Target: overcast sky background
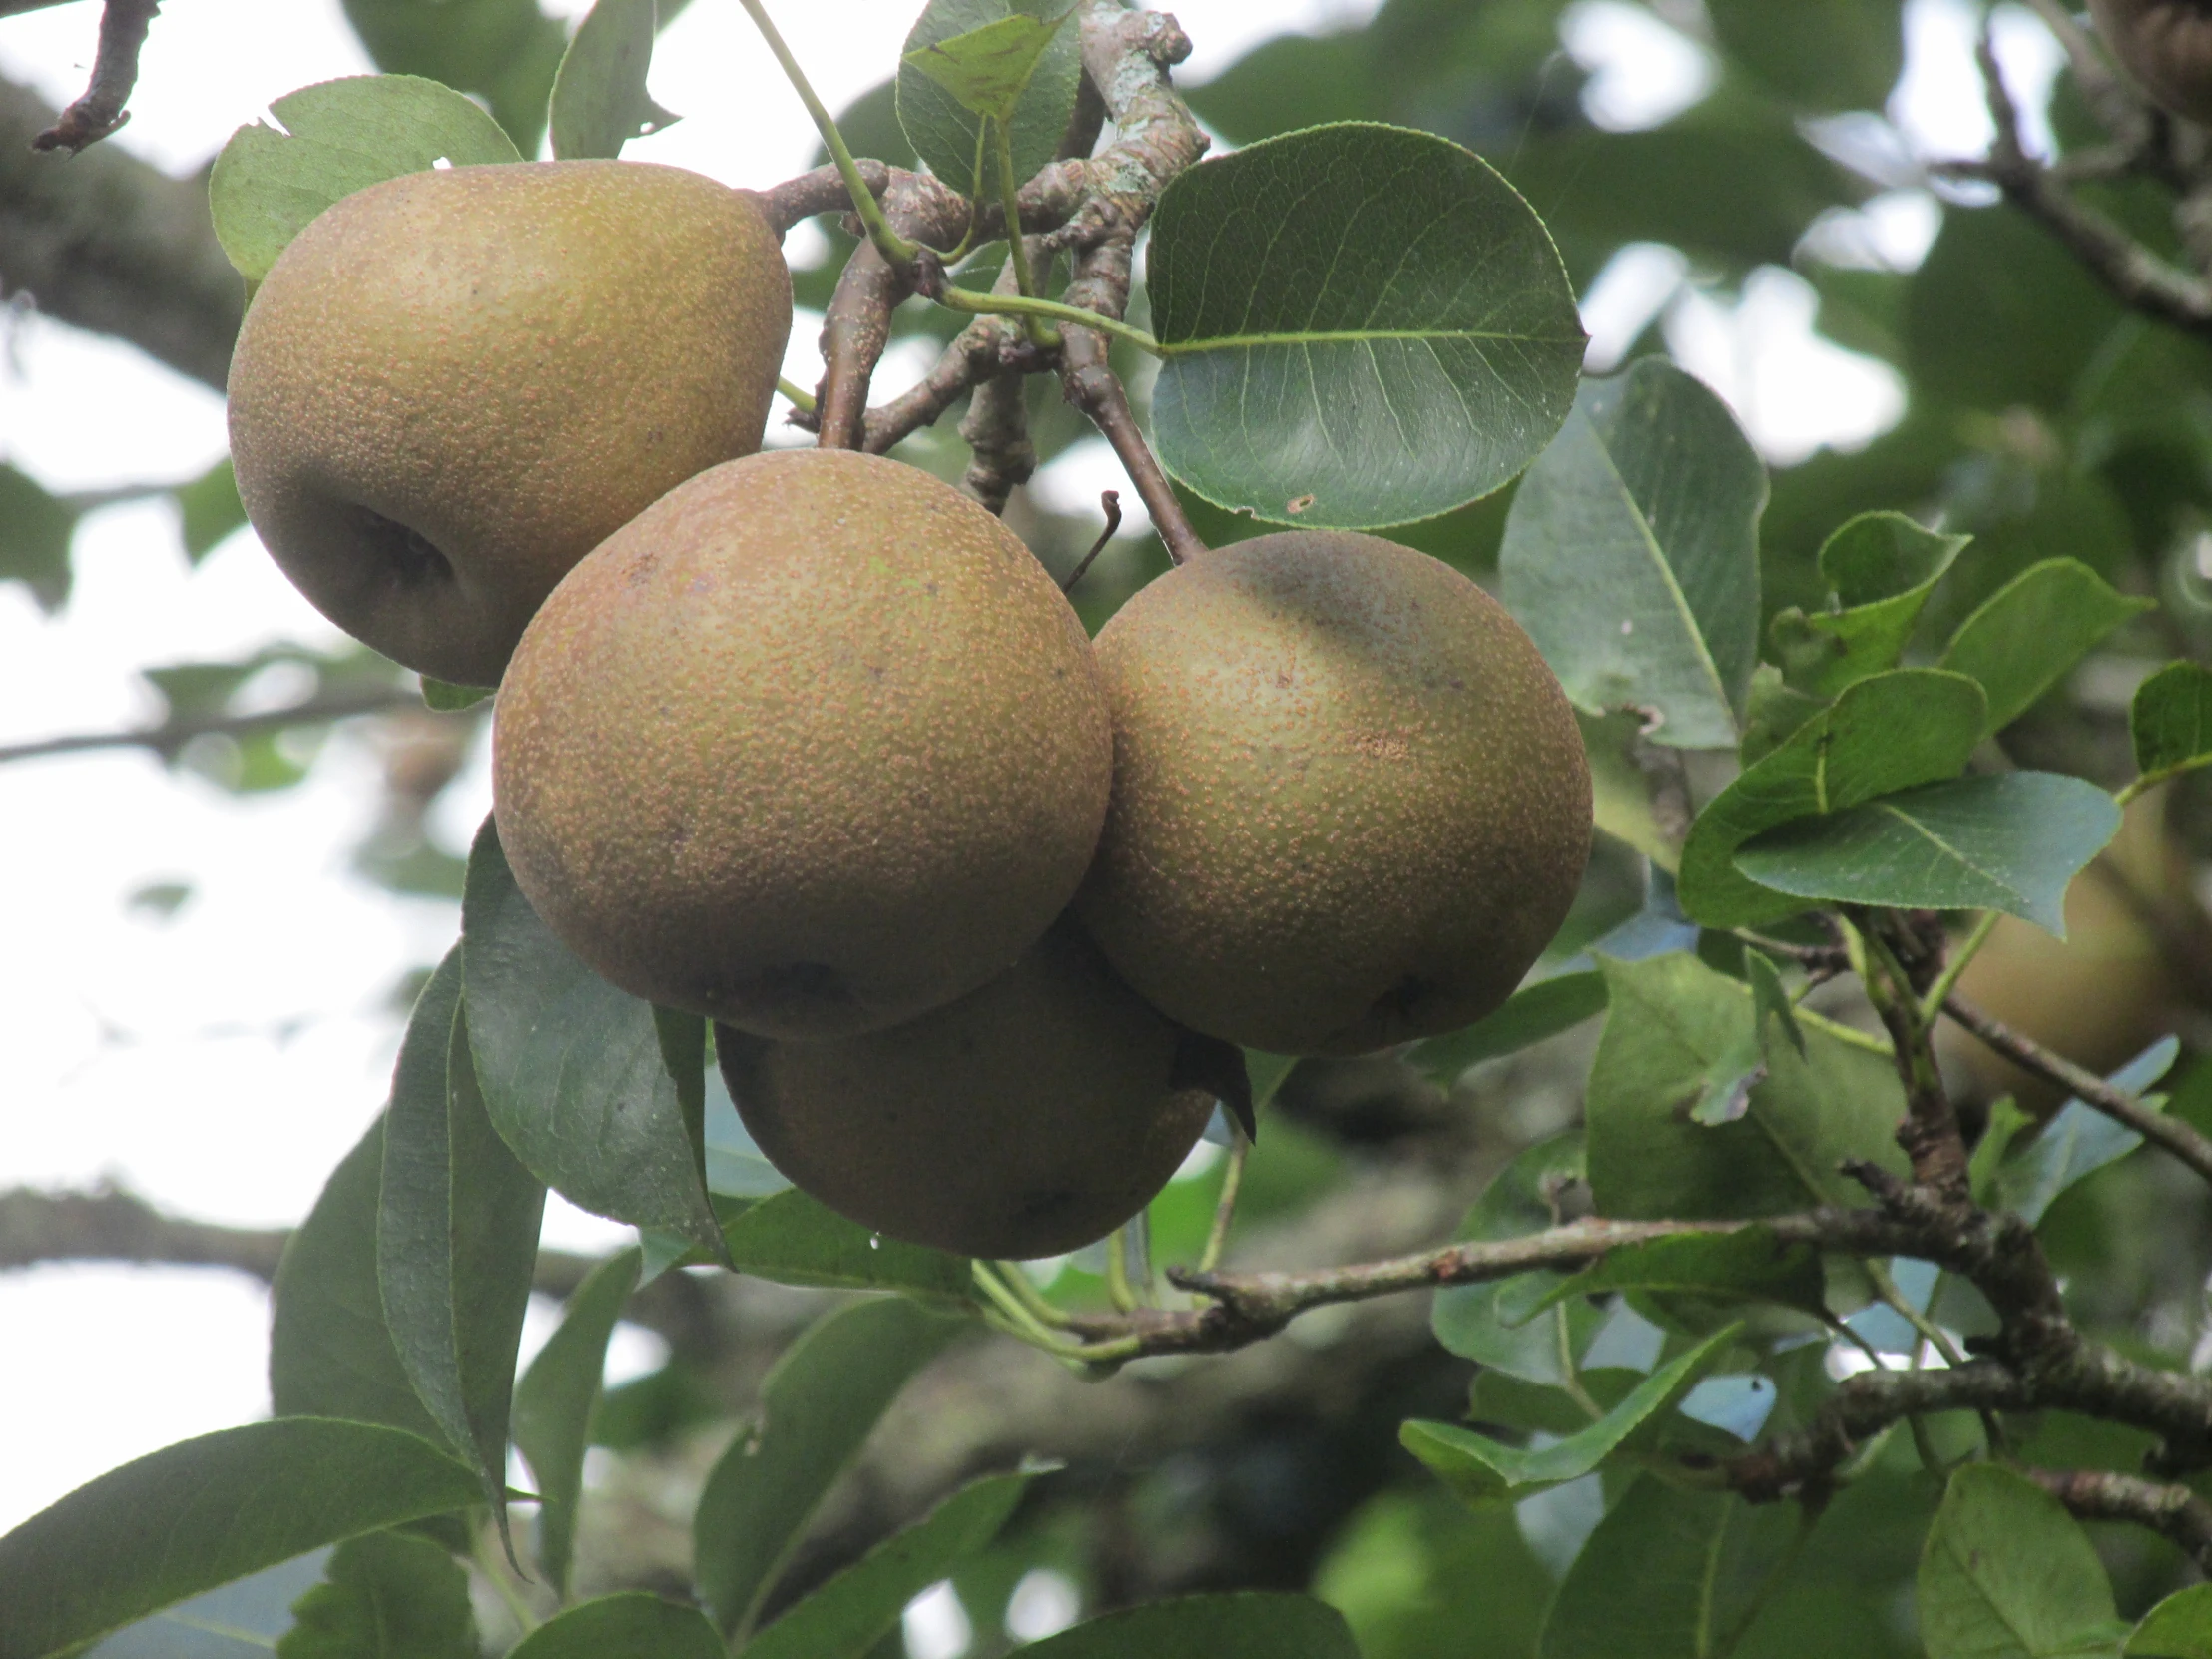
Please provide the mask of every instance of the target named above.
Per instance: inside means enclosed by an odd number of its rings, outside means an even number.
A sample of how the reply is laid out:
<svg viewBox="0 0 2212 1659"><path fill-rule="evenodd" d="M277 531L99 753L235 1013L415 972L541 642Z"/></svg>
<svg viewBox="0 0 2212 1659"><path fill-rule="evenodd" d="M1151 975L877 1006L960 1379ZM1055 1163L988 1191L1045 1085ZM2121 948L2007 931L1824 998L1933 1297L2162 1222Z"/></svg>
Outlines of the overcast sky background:
<svg viewBox="0 0 2212 1659"><path fill-rule="evenodd" d="M406 970L436 960L458 931L455 905L394 897L348 872L379 787L375 756L341 732L298 789L243 801L131 751L0 766L6 868L0 911L0 1187L80 1188L111 1179L167 1208L205 1220L262 1227L295 1222L382 1103L402 1019L389 995ZM224 1272L51 1266L0 1276L0 1419L16 1425L0 1469L0 1530L106 1468L167 1442L266 1413L266 1294ZM149 723L161 710L136 673L169 662L236 658L272 642L338 643L244 531L190 571L168 506L139 503L92 514L77 533L75 596L60 617L43 618L19 586L0 586L0 742ZM1732 402L1770 459L1794 462L1822 444L1864 444L1903 412L1895 374L1814 337L1812 290L1787 271L1760 272L1738 296L1689 289L1679 257L1646 248L1626 252L1584 297L1594 367L1607 367L1655 315L1678 357ZM58 491L190 478L225 453L222 399L122 345L27 315L0 316L0 456ZM371 68L332 0L175 0L154 23L130 124L113 142L177 172L194 168L289 89ZM764 187L805 167L816 136L736 5L696 0L663 37L652 92L685 120L626 153ZM1711 76L1700 47L1620 0L1586 0L1568 14L1564 42L1594 75L1588 105L1608 125L1646 126L1692 102ZM1908 0L1910 70L1888 114L1922 155L1973 154L1986 142L1966 0ZM829 105L838 107L889 72L916 0L783 0L778 21ZM1198 49L1180 78L1202 82L1268 34L1360 22L1373 0L1189 0L1174 7ZM64 103L81 92L98 25L96 0L0 20L0 71ZM1828 257L1911 267L1940 221L1934 198L1908 187L1818 233ZM2038 23L2009 8L1999 40L2017 89L2038 106L2058 52ZM1069 453L1035 487L1070 505L1124 481L1096 442ZM437 832L457 852L489 805L488 763L480 754L442 805ZM628 1234L554 1201L547 1242L601 1251ZM169 880L193 889L171 920L129 907L130 893ZM789 373L813 384L815 317L796 323ZM627 1332L611 1363L623 1375L654 1363L652 1339ZM905 357L888 364L878 392L896 391L926 365Z"/></svg>

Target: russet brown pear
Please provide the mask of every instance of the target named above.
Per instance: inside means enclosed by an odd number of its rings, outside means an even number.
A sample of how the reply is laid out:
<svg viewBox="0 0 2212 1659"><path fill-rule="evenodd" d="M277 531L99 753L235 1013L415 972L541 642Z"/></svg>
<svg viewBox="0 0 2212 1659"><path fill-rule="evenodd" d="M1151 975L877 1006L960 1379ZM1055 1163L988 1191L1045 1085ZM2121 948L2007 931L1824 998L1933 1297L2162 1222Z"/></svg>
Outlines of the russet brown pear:
<svg viewBox="0 0 2212 1659"><path fill-rule="evenodd" d="M777 241L753 197L682 169L603 160L440 169L384 181L335 203L291 241L254 297L230 368L230 431L238 484L250 518L287 577L337 626L404 665L451 682L493 686L537 606L579 558L669 489L713 465L758 450L791 322L790 280Z"/></svg>
<svg viewBox="0 0 2212 1659"><path fill-rule="evenodd" d="M1082 623L1028 549L977 503L917 467L850 451L768 451L714 468L671 492L589 554L552 593L525 635L498 695L494 744L495 818L518 883L551 928L593 968L632 993L767 1036L819 1040L894 1025L970 992L1009 966L1065 908L1092 854L1110 787L1112 744L1103 692Z"/></svg>
<svg viewBox="0 0 2212 1659"><path fill-rule="evenodd" d="M780 1171L829 1207L884 1235L970 1256L1019 1260L1062 1253L1099 1238L1143 1208L1177 1170L1213 1112L1212 1095L1177 1081L1181 1033L1119 980L1080 930L1063 921L1002 974L968 996L898 1027L835 1041L785 1044L718 1027L717 1052L733 1101L754 1140Z"/></svg>
<svg viewBox="0 0 2212 1659"><path fill-rule="evenodd" d="M1507 998L1564 918L1588 860L1592 784L1577 726L1562 690L1527 635L1483 589L1439 561L1377 537L1339 532L1285 532L1230 545L1170 571L1128 602L1095 642L1113 711L1117 762L1109 820L1076 912L1132 987L1173 1019L1225 1041L1287 1054L1358 1053L1451 1030L1484 1016Z"/></svg>

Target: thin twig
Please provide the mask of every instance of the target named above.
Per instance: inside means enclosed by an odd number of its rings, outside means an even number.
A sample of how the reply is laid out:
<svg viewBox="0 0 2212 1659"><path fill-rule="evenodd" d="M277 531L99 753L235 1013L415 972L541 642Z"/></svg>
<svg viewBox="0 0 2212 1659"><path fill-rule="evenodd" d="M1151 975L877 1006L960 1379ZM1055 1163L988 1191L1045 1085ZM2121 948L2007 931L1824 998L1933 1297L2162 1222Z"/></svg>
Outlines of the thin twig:
<svg viewBox="0 0 2212 1659"><path fill-rule="evenodd" d="M2212 1182L2212 1139L2178 1118L2146 1108L2139 1099L2037 1043L1953 992L1943 1002L1943 1012L1989 1047L2021 1067L2055 1083L2086 1104L2162 1147L2208 1182Z"/></svg>
<svg viewBox="0 0 2212 1659"><path fill-rule="evenodd" d="M57 122L32 140L34 151L67 150L73 155L118 131L130 118L126 106L138 80L140 53L161 0L106 0L100 25L95 63L87 91L63 111Z"/></svg>
<svg viewBox="0 0 2212 1659"><path fill-rule="evenodd" d="M1235 1132L1228 1159L1221 1191L1198 1266L1199 1273L1212 1273L1217 1269L1224 1253L1240 1191L1251 1143L1240 1130Z"/></svg>
<svg viewBox="0 0 2212 1659"><path fill-rule="evenodd" d="M1105 520L1104 528L1092 546L1061 585L1063 593L1070 593L1118 532L1122 518L1119 502L1119 492L1109 489L1101 492L1101 507ZM1242 1141L1240 1140L1238 1154L1241 1166Z"/></svg>
<svg viewBox="0 0 2212 1659"><path fill-rule="evenodd" d="M2056 1497L2070 1512L2083 1519L2132 1522L2163 1534L2185 1552L2201 1572L2212 1572L2212 1506L2184 1485L2157 1482L2124 1473L2089 1468L2058 1470L2029 1467L2020 1470Z"/></svg>
<svg viewBox="0 0 2212 1659"><path fill-rule="evenodd" d="M374 689L325 694L285 708L243 715L217 714L175 718L155 727L129 731L76 734L0 746L0 764L59 755L122 748L146 749L167 759L175 757L193 739L205 736L246 737L296 726L325 724L349 718L423 707L419 693L407 688L381 687Z"/></svg>

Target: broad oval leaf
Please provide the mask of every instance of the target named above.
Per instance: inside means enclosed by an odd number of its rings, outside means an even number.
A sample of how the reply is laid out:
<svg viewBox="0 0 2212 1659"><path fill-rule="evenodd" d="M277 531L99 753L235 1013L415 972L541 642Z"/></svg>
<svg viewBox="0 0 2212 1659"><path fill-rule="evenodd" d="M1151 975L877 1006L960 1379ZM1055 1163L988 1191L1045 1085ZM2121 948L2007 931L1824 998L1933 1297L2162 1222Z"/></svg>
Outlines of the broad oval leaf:
<svg viewBox="0 0 2212 1659"><path fill-rule="evenodd" d="M1960 626L1936 666L1970 676L1982 685L1988 700L1984 731L1992 733L2011 723L2056 683L2091 647L2123 622L2156 606L2152 600L2121 595L2090 567L2070 557L2034 564L1994 594Z"/></svg>
<svg viewBox="0 0 2212 1659"><path fill-rule="evenodd" d="M1897 667L1930 596L1971 537L1934 533L1900 512L1871 512L1853 518L1831 536L1818 558L1822 573L1836 595L1837 609L1808 614L1794 607L1777 614L1768 631L1790 688L1821 698L1834 697L1859 680Z"/></svg>
<svg viewBox="0 0 2212 1659"><path fill-rule="evenodd" d="M968 1259L871 1233L794 1187L788 1189L749 1203L721 1200L728 1264L741 1272L785 1284L827 1288L893 1291L948 1301L967 1301L973 1283Z"/></svg>
<svg viewBox="0 0 2212 1659"><path fill-rule="evenodd" d="M2072 1099L2046 1123L2028 1145L2014 1149L1995 1166L1989 1197L1994 1204L2017 1214L2031 1225L2039 1225L2055 1200L2072 1185L2134 1151L2144 1137L2078 1099ZM2164 1097L2146 1094L2170 1069L2179 1054L2179 1039L2169 1036L2158 1041L2106 1080L2115 1088L2138 1097L2145 1109L2162 1109Z"/></svg>
<svg viewBox="0 0 2212 1659"><path fill-rule="evenodd" d="M1931 1659L2039 1659L2116 1653L2127 1627L2118 1623L2111 1584L2087 1535L2054 1497L2016 1471L1993 1463L1973 1463L1952 1473L1922 1553L1918 1580L1921 1635Z"/></svg>
<svg viewBox="0 0 2212 1659"><path fill-rule="evenodd" d="M2212 763L2212 669L2190 662L2173 662L2150 676L2135 692L2130 711L2130 726L2137 768L2146 782L2159 780Z"/></svg>
<svg viewBox="0 0 2212 1659"><path fill-rule="evenodd" d="M293 1604L294 1625L275 1644L278 1659L478 1659L481 1650L465 1572L444 1547L420 1538L384 1530L342 1543L327 1560L322 1581Z"/></svg>
<svg viewBox="0 0 2212 1659"><path fill-rule="evenodd" d="M719 1256L723 1242L702 1178L698 1145L668 1064L654 1008L600 979L553 936L517 887L488 818L471 851L463 909L464 999L475 1061L489 1119L526 1168L581 1207L632 1225L667 1230Z"/></svg>
<svg viewBox="0 0 2212 1659"><path fill-rule="evenodd" d="M945 43L1018 18L1046 24L1067 14L1069 0L931 0L905 39L895 90L897 119L914 151L932 172L963 195L997 196L996 166L985 153L980 185L976 177L980 121L954 93L918 65L916 58ZM1074 110L1081 79L1080 20L1071 19L1046 39L1016 102L1009 128L1015 177L1024 182L1054 160Z"/></svg>
<svg viewBox="0 0 2212 1659"><path fill-rule="evenodd" d="M263 279L293 237L333 202L383 180L429 169L442 159L454 166L520 162L514 142L479 105L439 82L408 75L353 76L302 88L270 105L280 127L259 122L238 129L217 158L209 184L210 206L217 235L231 262L252 283Z"/></svg>
<svg viewBox="0 0 2212 1659"><path fill-rule="evenodd" d="M1359 1659L1359 1650L1340 1612L1310 1596L1268 1592L1236 1592L1157 1601L1104 1615L1020 1649L1025 1659Z"/></svg>
<svg viewBox="0 0 2212 1659"><path fill-rule="evenodd" d="M2118 831L2122 813L2110 795L2085 781L2050 773L2018 772L1956 779L1883 797L1825 817L1786 824L1745 842L1733 857L1737 871L1764 886L1807 899L1905 908L1995 909L2020 917L2064 938L2063 900L2069 882Z"/></svg>
<svg viewBox="0 0 2212 1659"><path fill-rule="evenodd" d="M1962 770L1981 734L1986 700L1977 683L1963 676L1925 670L1900 670L1867 678L1848 688L1832 707L1801 724L1779 748L1745 771L1701 811L1683 847L1678 884L1679 899L1687 915L1709 926L1758 926L1782 919L1806 907L1801 900L1762 886L1736 868L1735 851L1755 835L1794 820L1843 811L1880 796L1950 778Z"/></svg>
<svg viewBox="0 0 2212 1659"><path fill-rule="evenodd" d="M563 1321L532 1362L516 1387L513 1404L513 1438L535 1478L540 1504L536 1527L538 1565L557 1591L566 1593L591 1415L601 1395L608 1344L627 1299L640 1280L641 1253L633 1247L596 1266L569 1300Z"/></svg>
<svg viewBox="0 0 2212 1659"><path fill-rule="evenodd" d="M1500 552L1501 598L1533 638L1576 706L1596 715L1625 707L1644 711L1655 741L1685 749L1733 747L1756 656L1759 602L1757 528L1769 491L1764 466L1724 404L1701 381L1653 357L1614 379L1585 382L1560 435L1531 467L1514 499Z"/></svg>
<svg viewBox="0 0 2212 1659"><path fill-rule="evenodd" d="M864 1659L895 1624L907 1602L992 1541L1019 1501L1033 1473L1019 1472L976 1480L941 1502L923 1520L898 1532L792 1607L745 1646L746 1659Z"/></svg>
<svg viewBox="0 0 2212 1659"><path fill-rule="evenodd" d="M461 954L458 945L445 958L419 999L401 1049L386 1123L377 1241L378 1276L387 1324L407 1376L451 1444L476 1466L504 1530L506 1443L517 1352L533 1277L546 1188L517 1161L485 1116L461 1005Z"/></svg>
<svg viewBox="0 0 2212 1659"><path fill-rule="evenodd" d="M481 1495L474 1472L417 1435L378 1425L309 1417L283 1417L195 1437L127 1463L79 1488L0 1539L0 1659L44 1659L192 1596L323 1545L464 1507Z"/></svg>
<svg viewBox="0 0 2212 1659"><path fill-rule="evenodd" d="M1568 1278L1561 1272L1539 1270L1501 1281L1441 1288L1431 1303L1431 1328L1440 1346L1489 1370L1549 1387L1564 1383L1568 1361L1578 1364L1602 1322L1596 1310L1578 1301L1539 1325L1510 1322L1500 1312L1501 1299L1516 1293L1533 1300ZM1553 1224L1568 1186L1587 1178L1582 1132L1572 1129L1527 1147L1494 1177L1464 1218L1455 1239L1489 1242L1531 1234Z"/></svg>
<svg viewBox="0 0 2212 1659"><path fill-rule="evenodd" d="M1072 6L1049 20L1018 12L903 54L902 64L912 66L951 94L967 113L990 120L995 125L1009 123L1042 58L1072 14Z"/></svg>
<svg viewBox="0 0 2212 1659"><path fill-rule="evenodd" d="M725 1648L712 1623L699 1610L641 1592L621 1592L580 1603L540 1626L509 1651L507 1659L725 1659Z"/></svg>
<svg viewBox="0 0 2212 1659"><path fill-rule="evenodd" d="M1206 500L1271 521L1320 528L1367 528L1428 518L1492 492L1513 477L1554 437L1571 406L1585 340L1571 289L1547 231L1519 194L1478 157L1440 138L1382 125L1350 122L1281 136L1187 170L1163 193L1154 221L1146 277L1155 331L1166 353L1152 404L1160 457L1170 472Z"/></svg>
<svg viewBox="0 0 2212 1659"><path fill-rule="evenodd" d="M702 1597L723 1633L736 1639L750 1632L770 1591L821 1502L907 1380L963 1329L961 1322L929 1313L903 1298L865 1301L823 1318L785 1353L764 1382L758 1418L741 1431L709 1476L694 1515L695 1573Z"/></svg>
<svg viewBox="0 0 2212 1659"><path fill-rule="evenodd" d="M562 57L549 102L548 123L554 156L561 159L618 157L627 141L661 130L679 118L652 101L645 88L657 26L655 0L596 0Z"/></svg>
<svg viewBox="0 0 2212 1659"><path fill-rule="evenodd" d="M1401 1424L1400 1441L1466 1503L1517 1499L1591 1473L1622 1448L1654 1432L1742 1330L1731 1324L1651 1374L1606 1414L1570 1436L1522 1449L1452 1424L1414 1419Z"/></svg>
<svg viewBox="0 0 2212 1659"><path fill-rule="evenodd" d="M2127 1659L2212 1659L2212 1585L2199 1583L2166 1597L2146 1614L2127 1641L2124 1653Z"/></svg>

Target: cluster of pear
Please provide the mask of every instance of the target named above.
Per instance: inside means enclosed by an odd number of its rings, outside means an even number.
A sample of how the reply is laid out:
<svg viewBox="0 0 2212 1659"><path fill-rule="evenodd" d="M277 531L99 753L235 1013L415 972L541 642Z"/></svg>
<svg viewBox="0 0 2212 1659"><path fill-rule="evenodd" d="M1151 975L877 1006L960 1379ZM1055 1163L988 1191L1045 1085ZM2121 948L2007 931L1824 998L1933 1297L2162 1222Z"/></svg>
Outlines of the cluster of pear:
<svg viewBox="0 0 2212 1659"><path fill-rule="evenodd" d="M560 162L414 175L347 198L295 239L255 298L232 372L234 447L243 498L277 560L333 621L425 674L497 686L494 817L517 882L553 931L606 979L644 998L711 1016L730 1093L762 1150L803 1189L877 1232L969 1254L1023 1259L1073 1249L1128 1219L1173 1175L1212 1113L1207 1061L1231 1043L1286 1053L1358 1053L1457 1028L1501 1003L1562 920L1588 855L1591 783L1572 711L1529 639L1475 583L1420 553L1363 534L1283 532L1221 549L1152 582L1092 641L1046 569L992 514L930 474L888 458L827 450L757 452L790 317L789 274L752 199L671 168Z"/></svg>

